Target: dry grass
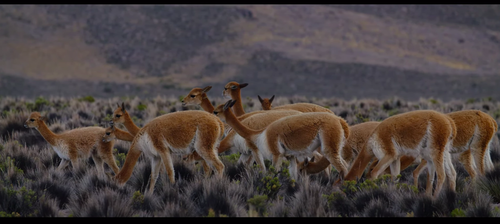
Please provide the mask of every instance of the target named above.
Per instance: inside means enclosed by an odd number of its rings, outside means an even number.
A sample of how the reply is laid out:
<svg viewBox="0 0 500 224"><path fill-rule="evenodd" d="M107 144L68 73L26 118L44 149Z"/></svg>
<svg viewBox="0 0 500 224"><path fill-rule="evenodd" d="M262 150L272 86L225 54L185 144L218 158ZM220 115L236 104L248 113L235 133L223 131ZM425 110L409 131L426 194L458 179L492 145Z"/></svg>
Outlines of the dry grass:
<svg viewBox="0 0 500 224"><path fill-rule="evenodd" d="M463 167L458 162L454 163L458 173L456 193L444 192L439 200L433 201L423 195L425 180L418 189L411 188L413 166L402 171L402 177L397 185L383 178L371 183L361 179L357 184L351 183L337 189L330 187L337 172L332 170L330 179L315 174L308 177L299 176L299 180L291 180L286 171L261 174L257 168L249 169L235 163L237 155L226 153L220 155L226 167L224 180L218 181L213 178L204 179L201 167L184 165L179 157L175 157L176 183L171 185L163 171L160 176L153 196L143 195L148 183L151 166L148 161L141 156L130 180L121 188L108 178L97 176L91 158L87 165L73 172L69 168L61 171L56 169L60 159L36 130L25 129L22 125L31 110L35 109L47 114L49 128L57 133L77 127L100 125L106 123L118 103L124 102L137 125L142 126L155 117L165 113L189 109L201 109L194 107L183 108L178 98L172 97L140 98L104 98L90 99L53 97L49 98L25 98L3 97L0 102L1 115L0 126L0 216L43 217L253 217L425 217L469 217L500 217L498 207L498 178L500 158L500 146L495 138L491 154L496 168L478 183L471 183ZM392 115L418 109L430 109L445 112L468 109L479 109L492 115L496 120L500 119L500 102L486 99L478 101L443 101L423 98L416 101L406 101L396 98L386 100L362 99L347 101L335 98L275 97L274 106L300 102L310 102L325 106L347 120L350 125L372 120L382 120ZM115 145L115 156L120 168L131 143L118 141ZM257 98L244 98L244 106L247 112L261 109ZM212 101L218 104L224 103L225 99L214 97ZM106 165L106 172L113 173Z"/></svg>

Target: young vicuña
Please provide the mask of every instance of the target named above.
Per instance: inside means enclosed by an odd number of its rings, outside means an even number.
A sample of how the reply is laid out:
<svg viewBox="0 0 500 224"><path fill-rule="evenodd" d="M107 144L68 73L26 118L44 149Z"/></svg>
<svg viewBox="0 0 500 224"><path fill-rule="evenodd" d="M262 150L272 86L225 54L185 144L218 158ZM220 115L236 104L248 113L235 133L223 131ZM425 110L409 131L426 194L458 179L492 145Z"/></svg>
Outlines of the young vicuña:
<svg viewBox="0 0 500 224"><path fill-rule="evenodd" d="M116 163L112 152L114 144L114 140L107 142L103 141L102 138L105 133L105 129L102 127L85 127L73 129L59 134L52 132L48 127L45 122L47 118L38 112L32 112L24 124L25 128L35 128L51 146L53 149L61 159L58 169L62 169L65 167L71 162L73 169L79 165L78 159L88 159L91 155L99 173L104 174L103 162L110 166L114 173L118 173L119 169Z"/></svg>
<svg viewBox="0 0 500 224"><path fill-rule="evenodd" d="M341 150L349 134L348 125L343 119L331 113L319 112L298 114L284 117L278 120L273 122L266 127L258 130L248 128L239 121L230 109L235 104L235 100L230 100L224 104L217 106L213 113L229 124L241 137L245 139L248 146L252 149L253 157L261 167L265 171L264 158L272 159L272 165L279 171L283 157L288 157L290 164L290 170L294 178L296 178L297 172L296 161L293 157L301 159L305 156L310 156L320 146L321 152L343 176L347 171L347 163L340 157Z"/></svg>
<svg viewBox="0 0 500 224"><path fill-rule="evenodd" d="M134 167L138 159L142 152L150 159L152 168L150 180L149 192L152 193L159 173L162 161L166 169L167 174L171 183L175 183L174 170L171 154L187 154L196 151L215 172L218 178L222 177L224 169L224 165L220 160L215 150L216 146L223 136L224 126L221 120L212 114L204 111L196 110L190 110L186 111L178 111L162 115L153 119L141 128L134 138L126 157L123 167L115 177L119 184L124 184L130 177Z"/></svg>

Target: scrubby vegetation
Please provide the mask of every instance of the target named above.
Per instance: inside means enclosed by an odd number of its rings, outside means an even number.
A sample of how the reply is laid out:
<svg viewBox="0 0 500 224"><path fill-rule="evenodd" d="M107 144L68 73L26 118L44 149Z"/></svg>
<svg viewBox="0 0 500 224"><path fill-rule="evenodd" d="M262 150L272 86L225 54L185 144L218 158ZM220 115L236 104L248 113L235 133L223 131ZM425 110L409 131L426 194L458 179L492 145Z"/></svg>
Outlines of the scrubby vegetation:
<svg viewBox="0 0 500 224"><path fill-rule="evenodd" d="M87 96L71 98L42 98L2 97L0 101L0 217L203 217L500 217L500 186L498 182L500 178L500 150L497 136L492 145L491 156L496 168L473 183L462 165L456 159L454 163L457 173L457 192L443 191L438 201L424 196L426 175L421 175L418 187L413 186L412 172L416 165L403 170L397 183L393 183L386 175L372 181L363 178L357 181L347 181L339 188L331 187L338 173L332 169L329 178L321 175L301 176L296 180L290 178L285 165L283 170L274 170L266 160L269 173L263 175L258 168L248 169L236 162L239 155L228 152L220 155L225 167L225 176L221 181L214 178L204 178L200 164L193 166L184 163L180 157L174 157L174 163L176 183L171 185L165 173L161 172L153 195L144 194L149 181L150 163L141 156L129 181L122 188L106 177L98 176L95 169L87 169L94 165L92 159L87 160L88 165L74 171L70 169L57 170L60 159L36 130L23 128L23 124L31 111L38 110L49 118L48 125L51 130L58 133L78 127L102 125L107 123L117 103L125 102L126 107L138 126L142 126L151 119L162 114L181 110L200 109L196 107L182 107L178 97L134 98L98 98ZM301 102L311 102L327 107L347 121L351 125L372 120L380 121L392 115L414 110L429 109L446 112L468 109L479 109L489 114L498 121L500 117L500 102L488 98L443 102L437 99L421 99L417 101L406 101L396 98L384 100L361 99L349 101L333 98L280 97L276 96L272 106ZM117 140L113 150L117 163L121 168L131 143ZM244 98L244 107L247 112L261 109L257 99ZM221 98L213 98L213 103L220 104L226 101ZM107 172L112 175L111 169L105 166Z"/></svg>

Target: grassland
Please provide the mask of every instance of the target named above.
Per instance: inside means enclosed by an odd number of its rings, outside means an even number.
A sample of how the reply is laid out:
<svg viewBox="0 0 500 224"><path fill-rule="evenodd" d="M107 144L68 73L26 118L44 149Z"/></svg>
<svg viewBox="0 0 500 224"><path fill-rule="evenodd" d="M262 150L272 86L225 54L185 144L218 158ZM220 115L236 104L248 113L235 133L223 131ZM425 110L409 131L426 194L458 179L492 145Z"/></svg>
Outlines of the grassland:
<svg viewBox="0 0 500 224"><path fill-rule="evenodd" d="M500 217L500 146L497 134L492 145L491 156L496 168L473 183L461 164L453 160L458 175L456 193L446 191L435 201L424 195L425 175L421 175L418 187L412 187L412 172L416 165L403 170L397 185L384 177L371 181L362 179L357 182L347 182L337 190L331 186L338 173L333 169L328 177L319 175L301 176L296 180L290 179L287 170L273 171L262 175L257 168L249 169L235 163L239 155L228 152L220 155L225 165L225 176L220 182L212 178L204 179L201 167L186 164L178 157L174 157L174 163L176 183L171 185L162 171L152 196L144 195L150 173L150 163L141 156L129 181L121 188L108 178L97 176L92 159L87 160L88 164L73 172L69 169L57 170L60 159L36 130L23 128L23 124L31 111L40 111L48 116L48 128L57 133L79 127L103 125L109 121L117 103L125 102L127 109L138 126L142 126L155 116L176 111L201 108L193 107L182 107L178 97L124 98L96 98L88 97L52 97L46 98L2 97L0 101L0 217L7 217ZM443 112L471 109L480 109L500 121L500 102L491 99L443 101L426 97L412 102L390 97L386 100L362 99L348 101L336 98L282 97L276 96L274 106L299 102L312 102L329 108L351 125L371 120L382 120L396 114L419 109L431 109ZM117 140L113 152L120 168L123 164L130 143ZM243 99L246 112L261 110L256 97L248 97ZM211 97L212 103L216 105L226 102L223 98ZM110 168L105 166L107 172L113 174Z"/></svg>

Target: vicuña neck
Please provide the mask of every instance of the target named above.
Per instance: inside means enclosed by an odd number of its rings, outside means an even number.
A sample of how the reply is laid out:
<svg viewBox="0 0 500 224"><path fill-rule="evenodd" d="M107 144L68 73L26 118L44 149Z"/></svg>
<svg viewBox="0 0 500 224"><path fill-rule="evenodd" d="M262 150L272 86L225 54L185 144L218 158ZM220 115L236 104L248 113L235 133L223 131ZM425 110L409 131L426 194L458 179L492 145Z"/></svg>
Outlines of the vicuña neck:
<svg viewBox="0 0 500 224"><path fill-rule="evenodd" d="M232 107L234 114L238 117L245 114L241 97L240 91L236 91L238 92L235 92L232 98L234 99L232 100L237 100L237 101L233 107Z"/></svg>
<svg viewBox="0 0 500 224"><path fill-rule="evenodd" d="M252 139L262 133L265 129L266 128L264 128L260 130L251 129L241 123L235 115L228 110L225 113L226 118L226 122L231 126L234 131L242 137L248 140L254 140Z"/></svg>
<svg viewBox="0 0 500 224"><path fill-rule="evenodd" d="M129 141L129 142L133 141L134 136L128 132L127 132L116 127L115 128L115 134L116 138L124 141Z"/></svg>
<svg viewBox="0 0 500 224"><path fill-rule="evenodd" d="M211 113L213 113L214 109L215 109L211 102L210 101L207 97L203 97L202 99L201 106L202 107L204 111Z"/></svg>
<svg viewBox="0 0 500 224"><path fill-rule="evenodd" d="M136 125L135 124L131 118L129 114L128 113L125 117L124 115L124 125L129 132L134 136L139 132L140 128Z"/></svg>
<svg viewBox="0 0 500 224"><path fill-rule="evenodd" d="M344 180L355 180L361 178L362 175L369 162L373 159L374 155L368 151L366 145L361 149L361 150L356 158L352 164L351 168L347 174L344 178Z"/></svg>
<svg viewBox="0 0 500 224"><path fill-rule="evenodd" d="M58 137L58 135L52 132L44 122L41 122L41 123L37 129L42 136L48 143L52 145L56 145L56 141Z"/></svg>

